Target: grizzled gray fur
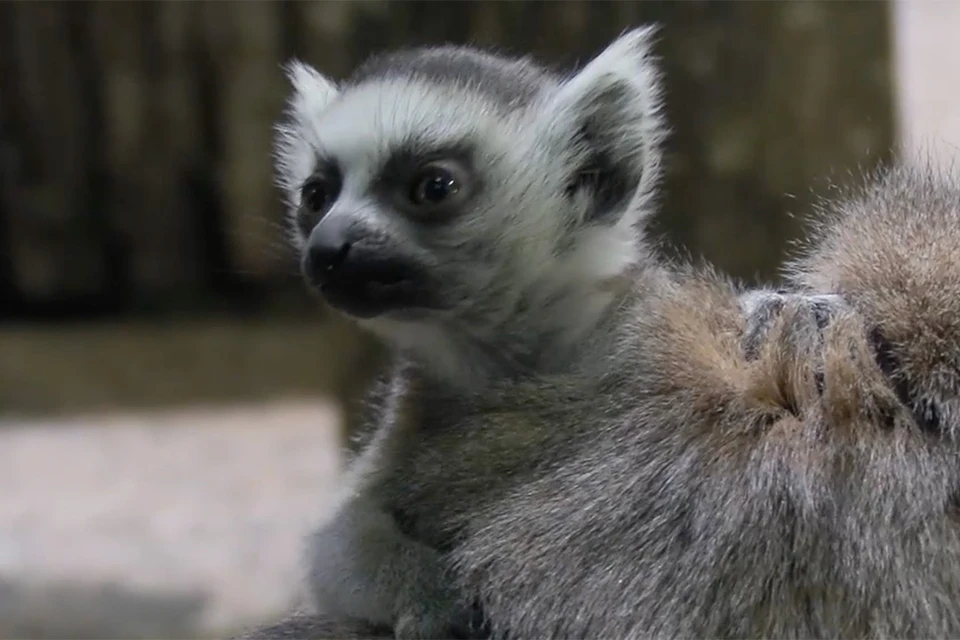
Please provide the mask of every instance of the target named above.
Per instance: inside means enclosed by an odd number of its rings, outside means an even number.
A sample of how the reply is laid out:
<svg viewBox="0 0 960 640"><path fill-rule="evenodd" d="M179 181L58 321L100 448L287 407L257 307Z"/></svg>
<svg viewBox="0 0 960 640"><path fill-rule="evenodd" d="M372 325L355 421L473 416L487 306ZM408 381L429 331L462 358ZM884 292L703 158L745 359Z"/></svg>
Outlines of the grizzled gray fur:
<svg viewBox="0 0 960 640"><path fill-rule="evenodd" d="M827 202L803 258L791 265L792 294L745 290L707 267L666 263L644 238L644 223L655 208L663 127L649 28L625 33L578 72L560 76L525 62L455 48L406 52L373 60L340 86L300 62L289 66L294 89L287 120L278 129L277 165L306 279L334 306L395 348L395 364L371 400L369 440L351 466L339 506L310 539L309 580L315 614L252 632L249 638L434 637L584 638L715 637L960 637L960 467L957 400L960 377L960 180L925 165L899 167L871 178L866 187Z"/></svg>

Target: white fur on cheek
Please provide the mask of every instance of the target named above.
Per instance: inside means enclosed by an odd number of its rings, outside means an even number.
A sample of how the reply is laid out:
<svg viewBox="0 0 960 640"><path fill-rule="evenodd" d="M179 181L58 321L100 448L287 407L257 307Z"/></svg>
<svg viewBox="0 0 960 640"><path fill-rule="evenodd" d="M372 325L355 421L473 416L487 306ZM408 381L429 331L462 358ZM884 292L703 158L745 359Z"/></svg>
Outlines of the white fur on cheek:
<svg viewBox="0 0 960 640"><path fill-rule="evenodd" d="M594 227L585 230L579 237L577 247L564 266L570 272L562 275L569 280L575 280L578 274L588 274L588 277L596 281L600 281L620 275L636 262L639 256L639 252L634 232L620 227Z"/></svg>

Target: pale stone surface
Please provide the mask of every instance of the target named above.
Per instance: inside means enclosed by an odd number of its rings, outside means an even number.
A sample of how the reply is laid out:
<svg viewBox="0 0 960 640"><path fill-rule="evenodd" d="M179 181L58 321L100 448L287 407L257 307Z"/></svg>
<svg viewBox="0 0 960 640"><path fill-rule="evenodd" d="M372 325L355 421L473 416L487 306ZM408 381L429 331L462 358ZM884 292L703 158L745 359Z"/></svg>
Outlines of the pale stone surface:
<svg viewBox="0 0 960 640"><path fill-rule="evenodd" d="M88 628L90 636L143 637L157 635L211 633L267 617L289 606L299 590L297 560L303 537L331 495L339 467L336 443L338 414L327 404L287 404L273 406L76 419L65 423L0 424L0 635L40 634L76 637ZM132 594L103 594L98 605L90 593L81 595L84 585L116 585ZM152 623L137 628L122 622L131 610ZM49 619L31 621L44 608ZM178 603L164 593L189 599ZM192 612L191 599L201 608ZM141 598L131 604L122 598Z"/></svg>

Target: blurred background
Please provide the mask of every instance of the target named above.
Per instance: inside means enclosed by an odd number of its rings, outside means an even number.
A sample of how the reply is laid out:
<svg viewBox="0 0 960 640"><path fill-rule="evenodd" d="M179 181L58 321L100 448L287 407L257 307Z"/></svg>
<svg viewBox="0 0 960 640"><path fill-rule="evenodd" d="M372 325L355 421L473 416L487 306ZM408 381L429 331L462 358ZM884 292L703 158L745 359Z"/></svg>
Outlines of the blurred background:
<svg viewBox="0 0 960 640"><path fill-rule="evenodd" d="M949 154L960 141L960 44L960 4L949 0L723 2L476 1L468 2L335 1L0 2L0 638L128 638L216 636L279 613L297 597L300 541L328 499L339 468L338 446L352 417L342 409L376 367L380 348L307 296L283 238L281 205L272 183L270 135L288 90L279 64L295 55L338 77L374 51L405 45L450 42L488 45L562 64L581 63L629 26L658 21L670 125L665 202L655 228L672 250L703 257L747 281L772 280L814 197L891 157L896 149L927 145Z"/></svg>

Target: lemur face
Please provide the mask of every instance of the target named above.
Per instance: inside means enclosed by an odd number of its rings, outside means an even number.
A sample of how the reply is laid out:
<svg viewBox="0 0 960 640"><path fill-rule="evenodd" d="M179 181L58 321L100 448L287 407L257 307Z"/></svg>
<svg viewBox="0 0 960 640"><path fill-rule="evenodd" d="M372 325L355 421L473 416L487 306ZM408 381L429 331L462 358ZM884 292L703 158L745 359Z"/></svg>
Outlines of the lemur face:
<svg viewBox="0 0 960 640"><path fill-rule="evenodd" d="M657 173L657 144L663 131L657 115L655 74L646 59L649 29L628 33L577 74L562 79L526 61L502 58L468 49L448 47L400 52L371 60L339 87L302 63L289 65L294 90L286 123L278 127L277 170L291 210L294 245L300 250L303 275L333 306L363 321L449 318L487 325L518 307L561 295L568 285L616 276L636 256L635 224L649 208L647 200Z"/></svg>
<svg viewBox="0 0 960 640"><path fill-rule="evenodd" d="M302 266L304 276L336 307L359 318L448 312L469 298L479 276L491 273L505 256L497 254L498 236L509 224L505 216L530 207L519 194L511 197L508 192L519 181L506 170L518 164L518 149L509 142L509 116L494 113L481 95L471 99L462 92L412 79L369 81L342 91L315 121L316 145L311 169L300 189L295 223L303 243Z"/></svg>

